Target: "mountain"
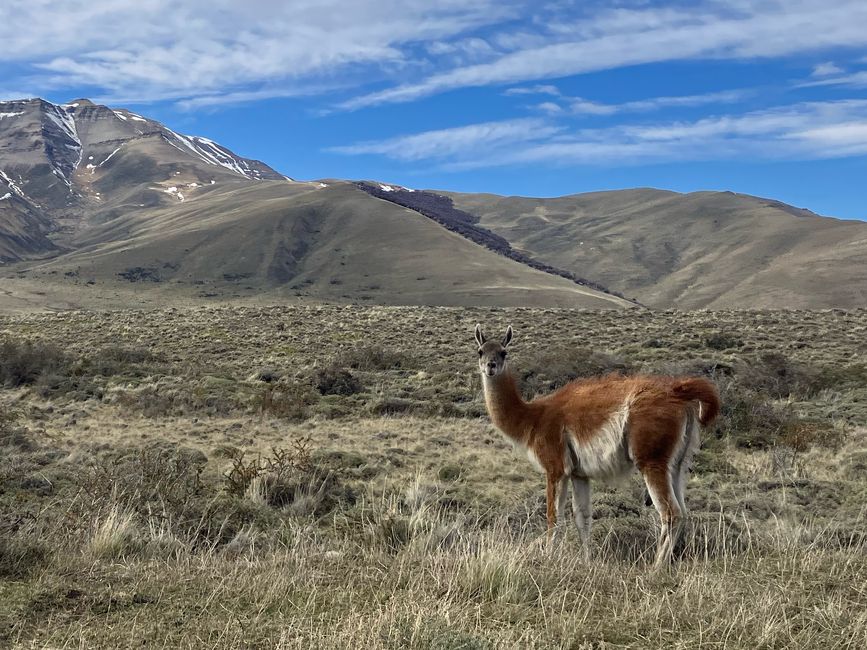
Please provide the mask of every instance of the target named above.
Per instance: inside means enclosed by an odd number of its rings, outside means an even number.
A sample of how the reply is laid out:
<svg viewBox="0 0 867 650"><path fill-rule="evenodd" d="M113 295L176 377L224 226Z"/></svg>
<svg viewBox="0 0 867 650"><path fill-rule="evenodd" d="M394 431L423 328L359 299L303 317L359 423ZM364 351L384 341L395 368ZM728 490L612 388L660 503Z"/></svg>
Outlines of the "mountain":
<svg viewBox="0 0 867 650"><path fill-rule="evenodd" d="M727 192L680 193L648 189L599 192L546 199L412 189L375 181L293 181L261 162L242 157L206 138L180 134L153 120L127 110L100 106L82 98L64 105L33 99L0 103L0 262L7 269L0 294L0 307L119 305L149 301L158 304L179 300L322 300L398 304L628 308L640 304L658 308L814 308L863 306L867 300L867 223L827 218L771 200Z"/></svg>
<svg viewBox="0 0 867 650"><path fill-rule="evenodd" d="M697 192L685 194L651 189L638 189L589 193L546 199L473 194L441 193L479 224L537 259L587 277L654 308L810 308L855 307L867 304L867 223L828 218L772 200L728 192Z"/></svg>
<svg viewBox="0 0 867 650"><path fill-rule="evenodd" d="M265 179L285 180L282 176L263 163L239 157L208 139L181 135L156 122L125 110L114 110L82 99L68 104L58 105L40 99L0 102L0 198L0 260L8 261L59 252L81 227L92 221L105 221L132 208L152 208L185 200L187 196L205 191L210 184Z"/></svg>
<svg viewBox="0 0 867 650"><path fill-rule="evenodd" d="M183 295L208 299L319 299L387 304L518 305L617 308L633 306L630 302L562 276L504 256L448 230L416 212L371 196L345 181L295 182L260 162L242 158L209 139L180 134L135 113L78 100L62 106L36 99L0 104L0 169L11 194L0 202L0 253L14 273L5 283L26 282L28 287L66 286L70 295L131 293L157 295L166 300ZM77 305L76 298L62 305Z"/></svg>

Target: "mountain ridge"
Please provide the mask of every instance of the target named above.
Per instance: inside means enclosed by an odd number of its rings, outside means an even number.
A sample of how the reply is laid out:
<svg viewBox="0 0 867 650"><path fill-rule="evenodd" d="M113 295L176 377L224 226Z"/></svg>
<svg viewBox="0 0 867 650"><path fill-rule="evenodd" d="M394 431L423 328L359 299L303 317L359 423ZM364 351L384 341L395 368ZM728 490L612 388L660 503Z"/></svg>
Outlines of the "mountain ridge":
<svg viewBox="0 0 867 650"><path fill-rule="evenodd" d="M376 181L295 181L257 160L242 157L207 137L183 135L160 123L126 109L104 106L82 99L59 105L36 98L0 103L0 264L31 284L81 283L96 292L122 292L132 286L166 296L171 290L213 300L272 298L370 302L386 304L522 305L625 308L640 303L656 308L858 306L867 300L867 224L826 217L774 200L726 191L676 192L651 188L632 188L541 198L417 189Z"/></svg>

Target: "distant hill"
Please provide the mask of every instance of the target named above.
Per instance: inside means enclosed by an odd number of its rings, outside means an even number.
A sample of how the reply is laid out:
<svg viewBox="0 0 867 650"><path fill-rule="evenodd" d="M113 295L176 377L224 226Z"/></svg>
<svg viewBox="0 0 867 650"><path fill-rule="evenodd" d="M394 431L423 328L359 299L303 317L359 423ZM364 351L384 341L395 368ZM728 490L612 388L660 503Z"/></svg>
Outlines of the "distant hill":
<svg viewBox="0 0 867 650"><path fill-rule="evenodd" d="M867 305L867 223L828 218L772 200L728 192L697 192L686 194L650 189L636 189L590 193L547 199L441 192L453 200L455 207L475 217L478 225L508 240L514 246L537 259L584 276L653 308L810 308L855 307Z"/></svg>
<svg viewBox="0 0 867 650"><path fill-rule="evenodd" d="M0 103L0 262L6 270L0 305L68 307L142 300L157 304L174 300L319 300L413 305L552 306L625 309L640 303L655 307L849 307L865 305L867 281L867 224L826 218L773 201L723 192L686 194L640 189L543 199L415 190L378 182L293 181L261 162L245 158L208 139L180 134L145 116L81 99L63 105L32 99Z"/></svg>

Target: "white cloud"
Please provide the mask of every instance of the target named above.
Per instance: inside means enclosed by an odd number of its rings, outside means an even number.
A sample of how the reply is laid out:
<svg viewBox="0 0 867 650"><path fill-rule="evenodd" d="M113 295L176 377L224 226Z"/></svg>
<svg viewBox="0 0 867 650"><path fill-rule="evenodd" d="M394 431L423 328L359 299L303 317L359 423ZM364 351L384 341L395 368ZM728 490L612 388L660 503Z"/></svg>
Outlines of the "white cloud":
<svg viewBox="0 0 867 650"><path fill-rule="evenodd" d="M11 101L31 98L39 95L30 91L18 90L6 90L0 89L0 101Z"/></svg>
<svg viewBox="0 0 867 650"><path fill-rule="evenodd" d="M555 134L562 128L534 118L520 119L490 122L445 129L434 130L377 141L368 141L329 149L329 151L346 154L376 154L403 161L414 161L428 159L442 159L464 154L478 147L488 151L493 149L546 138Z"/></svg>
<svg viewBox="0 0 867 650"><path fill-rule="evenodd" d="M608 115L616 113L619 108L615 105L611 105L595 102L580 98L573 98L568 105L572 113L578 114L601 115Z"/></svg>
<svg viewBox="0 0 867 650"><path fill-rule="evenodd" d="M680 96L664 96L626 102L618 104L606 104L578 97L563 97L569 112L578 115L612 115L620 113L630 113L649 112L665 108L678 107L693 107L733 103L740 101L751 92L746 90L730 90L703 94ZM566 112L562 105L546 102L535 107L551 114L557 112Z"/></svg>
<svg viewBox="0 0 867 650"><path fill-rule="evenodd" d="M529 125L527 120L493 124L505 125L502 138L488 137L483 133L491 124L420 133L378 143L363 143L337 149L340 153L359 153L378 154L401 160L429 160L453 171L509 165L594 165L725 159L748 157L752 159L812 159L867 154L867 100L803 103L740 114L719 116L692 121L630 124L568 132L552 123L540 119ZM438 146L444 139L448 146Z"/></svg>
<svg viewBox="0 0 867 650"><path fill-rule="evenodd" d="M507 89L504 94L508 96L523 95L532 95L539 94L557 97L561 95L560 89L553 85L536 85L528 87L516 87Z"/></svg>
<svg viewBox="0 0 867 650"><path fill-rule="evenodd" d="M823 62L814 66L811 75L813 77L824 77L833 75L837 75L845 71L833 62Z"/></svg>
<svg viewBox="0 0 867 650"><path fill-rule="evenodd" d="M267 88L251 91L240 91L206 94L187 99L183 99L176 102L178 108L191 111L196 109L251 102L276 98L299 97L321 94L335 89L339 86L318 86L310 84L293 88L289 87L281 88ZM135 103L135 98L103 98L97 97L96 102Z"/></svg>
<svg viewBox="0 0 867 650"><path fill-rule="evenodd" d="M413 101L421 97L462 87L493 85L554 78L646 63L701 58L711 59L776 57L831 48L867 45L867 3L860 0L761 0L757 2L707 2L675 8L655 7L604 11L560 28L541 42L537 39L526 39L517 49L488 62L459 67L430 75L421 82L405 84L354 98L342 103L342 108L350 110L385 103Z"/></svg>
<svg viewBox="0 0 867 650"><path fill-rule="evenodd" d="M565 107L559 89L544 80L619 67L672 60L774 57L845 47L867 46L867 4L861 0L673 0L666 7L640 1L531 3L527 0L293 0L278 3L271 0L191 0L180 3L167 0L64 0L31 0L26 3L0 3L0 60L7 87L60 97L64 91L85 92L107 101L142 102L172 99L189 109L273 97L295 96L385 87L338 103L343 110L409 100L462 87L507 84L527 84L505 90L506 95L547 95ZM854 75L848 81L828 62L817 65L815 82L862 85ZM577 105L580 110L612 113L652 109L616 107L595 102Z"/></svg>
<svg viewBox="0 0 867 650"><path fill-rule="evenodd" d="M708 105L734 103L744 99L750 92L746 90L730 90L724 91L682 96L665 96L635 101L627 102L616 106L619 112L631 112L650 111L668 107L695 107Z"/></svg>
<svg viewBox="0 0 867 650"><path fill-rule="evenodd" d="M455 40L459 50L465 33L516 15L512 3L486 0L475 2L408 0L293 0L277 3L266 0L249 0L243 2L192 0L180 3L167 0L118 0L108 3L85 0L32 0L27 3L0 3L0 63L16 64L28 81L27 85L42 91L85 86L104 96L143 99L194 98L225 93L254 93L270 86L330 86L341 73L365 79L408 65L422 65L413 55L417 43ZM481 48L479 39L464 41L464 49Z"/></svg>
<svg viewBox="0 0 867 650"><path fill-rule="evenodd" d="M859 71L848 74L819 79L804 82L798 85L804 87L833 86L842 86L856 88L862 88L867 87L867 71Z"/></svg>
<svg viewBox="0 0 867 650"><path fill-rule="evenodd" d="M554 102L542 102L534 106L535 109L548 114L553 115L561 114L565 111L560 105Z"/></svg>

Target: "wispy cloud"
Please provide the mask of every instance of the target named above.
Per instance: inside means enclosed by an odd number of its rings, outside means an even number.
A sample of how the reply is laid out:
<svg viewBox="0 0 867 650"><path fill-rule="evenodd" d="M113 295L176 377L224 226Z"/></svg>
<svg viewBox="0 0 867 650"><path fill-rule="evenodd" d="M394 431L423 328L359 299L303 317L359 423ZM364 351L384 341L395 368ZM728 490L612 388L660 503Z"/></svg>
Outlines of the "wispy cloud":
<svg viewBox="0 0 867 650"><path fill-rule="evenodd" d="M106 97L138 98L143 101L172 98L215 103L218 93L239 100L274 87L330 86L341 74L356 75L355 80L387 77L390 70L424 63L415 53L417 43L442 42L465 53L481 46L479 39L466 40L465 33L517 16L513 1L480 0L472 3L444 0L433 3L423 0L292 0L276 3L265 0L250 0L240 3L195 0L179 3L166 0L117 0L112 2L32 0L26 3L0 3L0 63L14 64L25 83L8 79L7 83L32 87L40 91L77 87L92 88L94 93ZM450 57L453 63L473 59Z"/></svg>
<svg viewBox="0 0 867 650"><path fill-rule="evenodd" d="M465 155L467 151L480 147L487 151L526 142L542 140L559 132L563 128L534 118L488 122L446 129L434 130L382 140L361 142L350 145L330 148L329 151L345 154L376 154L403 161L413 161L430 159L441 160Z"/></svg>
<svg viewBox="0 0 867 650"><path fill-rule="evenodd" d="M250 91L220 92L200 95L192 98L176 101L175 105L182 110L189 111L205 108L245 103L278 98L299 97L304 97L321 94L332 91L340 87L337 83L329 86L324 85L320 86L310 84L306 84L299 87L288 87L266 88ZM98 101L110 101L113 99L97 97ZM124 98L114 98L114 100L123 103Z"/></svg>
<svg viewBox="0 0 867 650"><path fill-rule="evenodd" d="M340 107L350 110L386 103L405 102L457 88L535 81L646 63L699 58L715 59L773 57L833 48L867 45L867 4L860 0L762 0L758 2L706 2L676 7L647 7L603 11L544 34L544 38L528 38L523 45L490 61L451 69L433 74L422 80L355 97L342 103Z"/></svg>
<svg viewBox="0 0 867 650"><path fill-rule="evenodd" d="M861 0L671 0L665 4L644 2L532 3L527 0L310 0L224 2L152 0L64 0L32 0L26 3L0 3L0 64L5 86L58 97L69 88L111 102L133 103L171 100L187 110L279 97L355 94L342 102L330 97L319 106L347 110L416 99L457 88L502 85L505 96L544 96L540 110L550 114L558 111L608 115L686 105L701 96L660 98L652 105L635 102L608 104L585 98L566 99L550 79L653 62L705 59L750 59L816 52L823 58L838 55L825 50L867 46L867 4ZM813 84L864 86L864 73L845 74L835 62L818 63L810 80ZM730 101L721 95L707 103Z"/></svg>
<svg viewBox="0 0 867 650"><path fill-rule="evenodd" d="M855 88L863 88L867 87L867 70L863 70L841 75L818 79L813 79L800 83L799 86L804 87L835 86L841 86Z"/></svg>
<svg viewBox="0 0 867 650"><path fill-rule="evenodd" d="M475 125L440 131L430 131L374 143L361 143L333 150L348 154L377 154L400 160L429 160L453 171L509 165L582 165L627 164L673 161L718 160L745 157L752 159L813 159L867 154L867 100L845 100L830 102L810 102L739 114L725 115L690 121L643 124L622 124L610 127L569 131L552 122L523 120ZM502 128L501 137L489 137L488 130Z"/></svg>
<svg viewBox="0 0 867 650"><path fill-rule="evenodd" d="M557 97L561 95L560 89L553 85L540 85L542 84L525 87L515 87L507 89L504 94L508 96L529 95L547 95Z"/></svg>
<svg viewBox="0 0 867 650"><path fill-rule="evenodd" d="M844 72L844 70L833 62L823 62L814 66L811 75L813 77L825 77L839 74Z"/></svg>
<svg viewBox="0 0 867 650"><path fill-rule="evenodd" d="M745 98L752 91L744 90L730 90L724 91L682 96L665 96L614 104L608 104L595 102L581 98L572 98L568 103L568 108L572 113L581 114L609 115L628 112L649 112L665 108L680 107L694 107L735 103Z"/></svg>

